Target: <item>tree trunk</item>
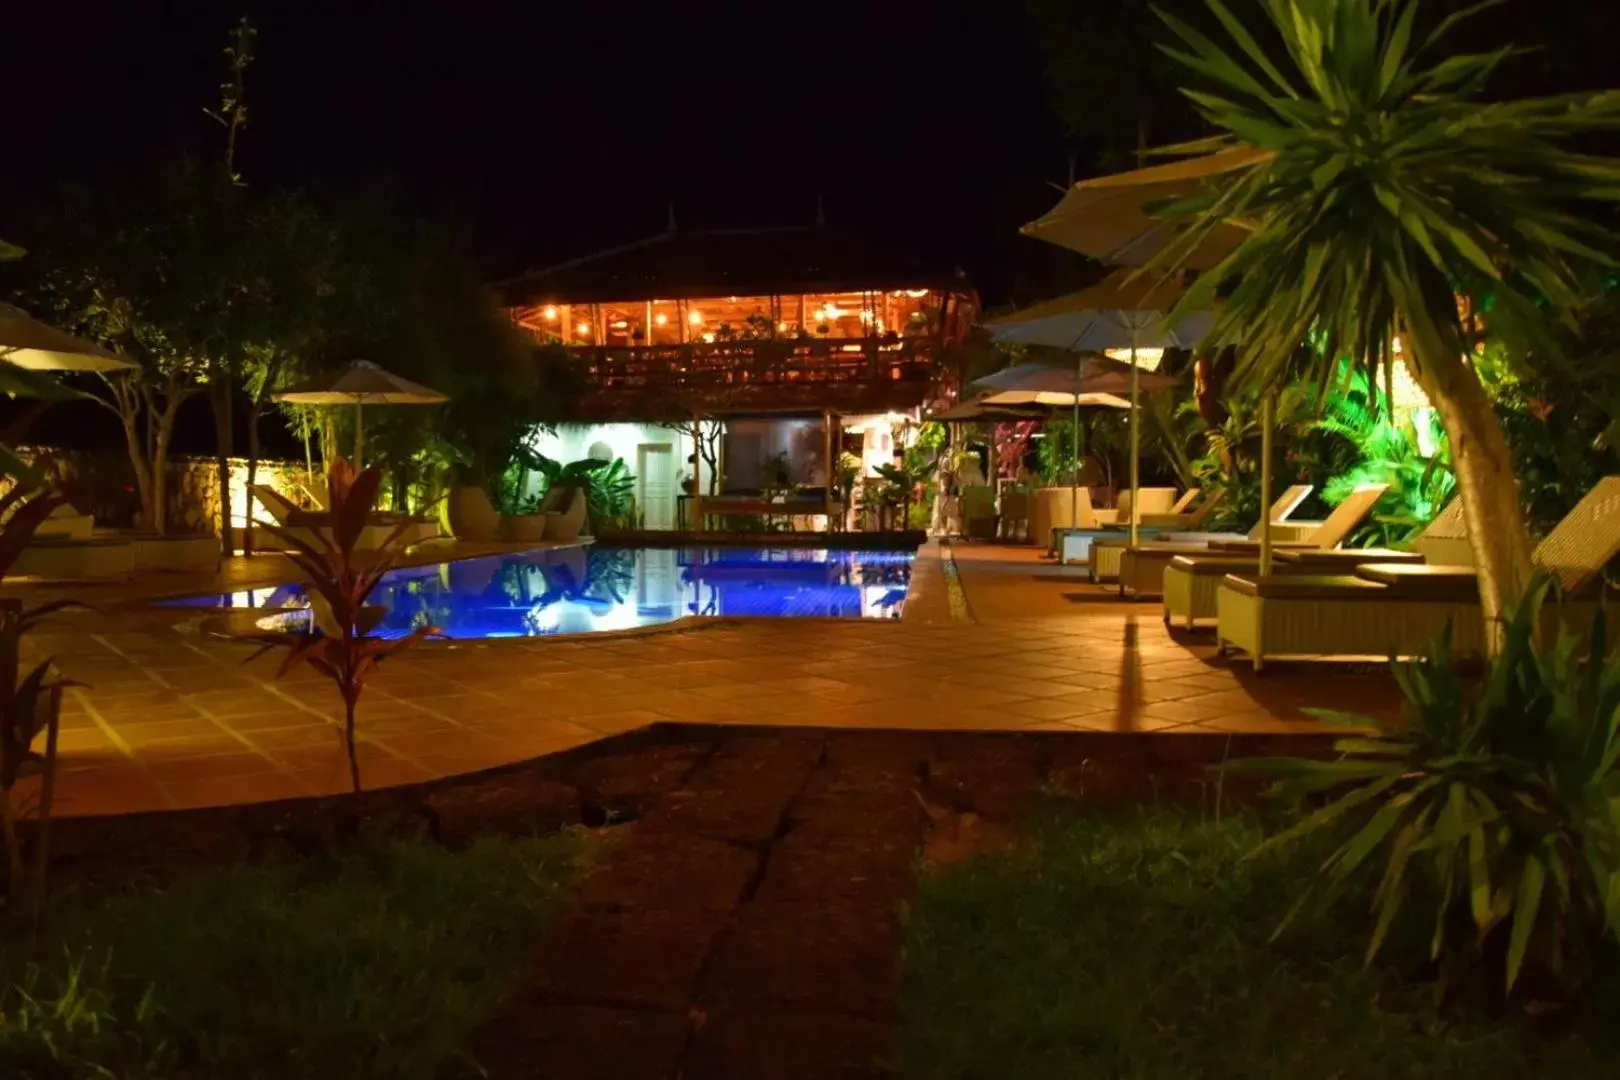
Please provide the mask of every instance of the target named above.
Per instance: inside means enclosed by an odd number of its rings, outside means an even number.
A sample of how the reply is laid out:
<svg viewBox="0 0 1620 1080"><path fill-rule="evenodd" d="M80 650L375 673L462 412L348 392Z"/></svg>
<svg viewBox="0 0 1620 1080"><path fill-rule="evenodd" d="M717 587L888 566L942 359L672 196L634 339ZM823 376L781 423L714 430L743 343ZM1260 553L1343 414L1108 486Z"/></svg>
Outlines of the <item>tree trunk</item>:
<svg viewBox="0 0 1620 1080"><path fill-rule="evenodd" d="M220 508L220 539L223 558L229 559L234 553L232 530L232 502L230 490L230 468L229 459L232 446L232 405L231 382L226 373L215 371L209 385L209 396L216 428L216 461Z"/></svg>
<svg viewBox="0 0 1620 1080"><path fill-rule="evenodd" d="M250 406L248 414L248 449L244 501L244 512L243 555L251 557L254 553L254 518L252 510L253 500L252 490L257 481L256 477L260 454L260 438L257 426L263 409L263 402L255 400Z"/></svg>
<svg viewBox="0 0 1620 1080"><path fill-rule="evenodd" d="M139 415L120 409L119 414L126 441L127 453L134 473L144 528L161 531L161 515L155 510L150 462L146 444L138 425Z"/></svg>
<svg viewBox="0 0 1620 1080"><path fill-rule="evenodd" d="M1523 594L1532 572L1531 551L1510 454L1502 427L1478 378L1460 357L1443 348L1426 348L1419 335L1413 334L1414 349L1422 349L1414 376L1438 411L1447 435L1470 542L1478 572L1482 604L1487 626L1487 649L1494 656L1503 640L1504 620Z"/></svg>
<svg viewBox="0 0 1620 1080"><path fill-rule="evenodd" d="M167 518L167 460L178 410L186 395L176 393L168 395L162 411L155 417L150 464L153 507L153 528L160 533L166 532Z"/></svg>

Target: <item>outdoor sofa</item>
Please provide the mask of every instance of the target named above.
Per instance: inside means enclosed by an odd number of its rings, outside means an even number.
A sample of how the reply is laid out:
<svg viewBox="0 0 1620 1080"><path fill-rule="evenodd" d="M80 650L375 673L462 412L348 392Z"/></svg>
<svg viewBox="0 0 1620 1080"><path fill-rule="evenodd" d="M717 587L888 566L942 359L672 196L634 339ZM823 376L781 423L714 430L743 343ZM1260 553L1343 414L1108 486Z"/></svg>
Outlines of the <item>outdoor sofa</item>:
<svg viewBox="0 0 1620 1080"><path fill-rule="evenodd" d="M1121 581L1129 559L1132 564L1133 582L1130 590L1142 595L1157 595L1164 568L1175 555L1208 550L1210 543L1223 540L1259 539L1261 525L1257 522L1248 534L1225 532L1200 532L1193 528L1179 531L1167 539L1161 539L1158 534L1144 539L1139 536L1138 545L1132 549L1128 537L1113 535L1095 542L1092 548L1089 577L1093 583ZM1295 485L1288 488L1270 507L1270 516L1274 525L1286 519L1311 493L1313 485ZM1127 591L1122 582L1121 593Z"/></svg>

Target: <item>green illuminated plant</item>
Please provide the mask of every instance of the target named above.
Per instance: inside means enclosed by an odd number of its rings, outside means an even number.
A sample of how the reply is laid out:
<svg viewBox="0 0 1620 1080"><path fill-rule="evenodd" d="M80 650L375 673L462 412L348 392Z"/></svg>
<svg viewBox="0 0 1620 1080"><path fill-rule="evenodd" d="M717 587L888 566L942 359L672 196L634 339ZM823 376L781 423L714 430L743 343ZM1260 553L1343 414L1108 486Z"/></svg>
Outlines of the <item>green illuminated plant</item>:
<svg viewBox="0 0 1620 1080"><path fill-rule="evenodd" d="M280 677L305 662L332 681L343 698L345 714L343 741L354 795L362 790L356 747L356 710L368 676L386 659L426 637L443 636L437 626L419 626L402 637L387 639L373 635L386 610L368 603L369 596L403 551L403 541L413 522L401 521L373 551L357 551L357 545L375 504L383 475L375 466L357 474L347 460L338 457L327 475L330 525L309 527L315 542L270 523L263 526L289 549L289 557L308 578L311 615L308 628L298 632L269 632L243 636L262 645L250 659L276 648L288 649L277 673Z"/></svg>
<svg viewBox="0 0 1620 1080"><path fill-rule="evenodd" d="M1263 846L1277 847L1325 830L1342 841L1308 884L1284 927L1308 907L1361 896L1369 900L1376 922L1366 951L1369 963L1394 932L1415 928L1427 936L1430 954L1449 972L1470 966L1482 955L1504 992L1512 989L1527 965L1575 984L1595 943L1620 931L1620 659L1604 659L1606 640L1601 612L1592 629L1589 661L1582 663L1577 636L1566 631L1552 647L1538 650L1533 635L1550 585L1539 580L1515 612L1482 685L1473 686L1453 662L1447 634L1428 657L1393 669L1407 701L1399 722L1324 712L1317 716L1374 733L1340 739L1338 760L1258 759L1228 766L1280 776L1274 790L1289 797L1331 795L1333 800Z"/></svg>
<svg viewBox="0 0 1620 1080"><path fill-rule="evenodd" d="M1243 236L1227 258L1198 278L1179 303L1175 317L1220 304L1205 347L1237 346L1236 381L1271 389L1282 385L1301 342L1320 334L1323 359L1378 366L1391 355L1398 325L1410 373L1438 410L1450 439L1493 648L1500 642L1501 613L1523 593L1532 560L1503 429L1470 363L1480 311L1493 326L1543 323L1543 309L1562 319L1577 300L1589 265L1610 262L1617 239L1599 205L1620 201L1620 160L1569 143L1620 127L1620 92L1606 91L1524 100L1485 97L1487 84L1516 49L1468 53L1447 50L1457 23L1493 4L1476 4L1421 30L1416 0L1264 0L1269 51L1220 0L1206 4L1224 30L1220 44L1191 24L1161 12L1178 42L1169 52L1200 85L1185 92L1218 136L1176 148L1185 155L1232 150L1235 167L1162 211L1180 230L1154 270L1170 270L1199 245L1236 224Z"/></svg>

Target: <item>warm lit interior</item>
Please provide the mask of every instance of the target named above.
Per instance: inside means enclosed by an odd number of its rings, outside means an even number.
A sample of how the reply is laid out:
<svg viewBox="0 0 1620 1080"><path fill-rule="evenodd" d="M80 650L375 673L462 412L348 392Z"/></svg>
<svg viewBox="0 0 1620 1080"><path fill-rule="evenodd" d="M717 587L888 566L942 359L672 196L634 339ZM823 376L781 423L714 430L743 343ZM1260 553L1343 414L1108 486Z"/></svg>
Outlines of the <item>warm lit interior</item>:
<svg viewBox="0 0 1620 1080"><path fill-rule="evenodd" d="M638 347L771 339L826 340L880 337L918 338L931 336L938 330L942 293L921 289L670 300L659 299L588 304L544 304L523 308L513 313L520 326L570 346Z"/></svg>

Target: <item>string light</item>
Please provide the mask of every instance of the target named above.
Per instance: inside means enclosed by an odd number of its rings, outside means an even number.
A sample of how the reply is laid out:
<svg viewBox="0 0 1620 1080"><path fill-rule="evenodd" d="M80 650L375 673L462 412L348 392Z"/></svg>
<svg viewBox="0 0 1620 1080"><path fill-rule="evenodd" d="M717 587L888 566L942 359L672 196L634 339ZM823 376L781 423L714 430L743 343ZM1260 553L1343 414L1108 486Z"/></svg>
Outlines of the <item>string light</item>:
<svg viewBox="0 0 1620 1080"><path fill-rule="evenodd" d="M543 310L543 317L548 321L555 322L558 318L558 311L556 307L548 305Z"/></svg>
<svg viewBox="0 0 1620 1080"><path fill-rule="evenodd" d="M702 313L694 310L689 313L688 318L688 323L694 326L701 325L704 320Z"/></svg>
<svg viewBox="0 0 1620 1080"><path fill-rule="evenodd" d="M579 336L585 336L589 334L591 328L589 323L583 321L576 324L575 328L576 332Z"/></svg>
<svg viewBox="0 0 1620 1080"><path fill-rule="evenodd" d="M655 316L654 321L657 326L663 326L667 324L668 318L666 314L660 313Z"/></svg>

